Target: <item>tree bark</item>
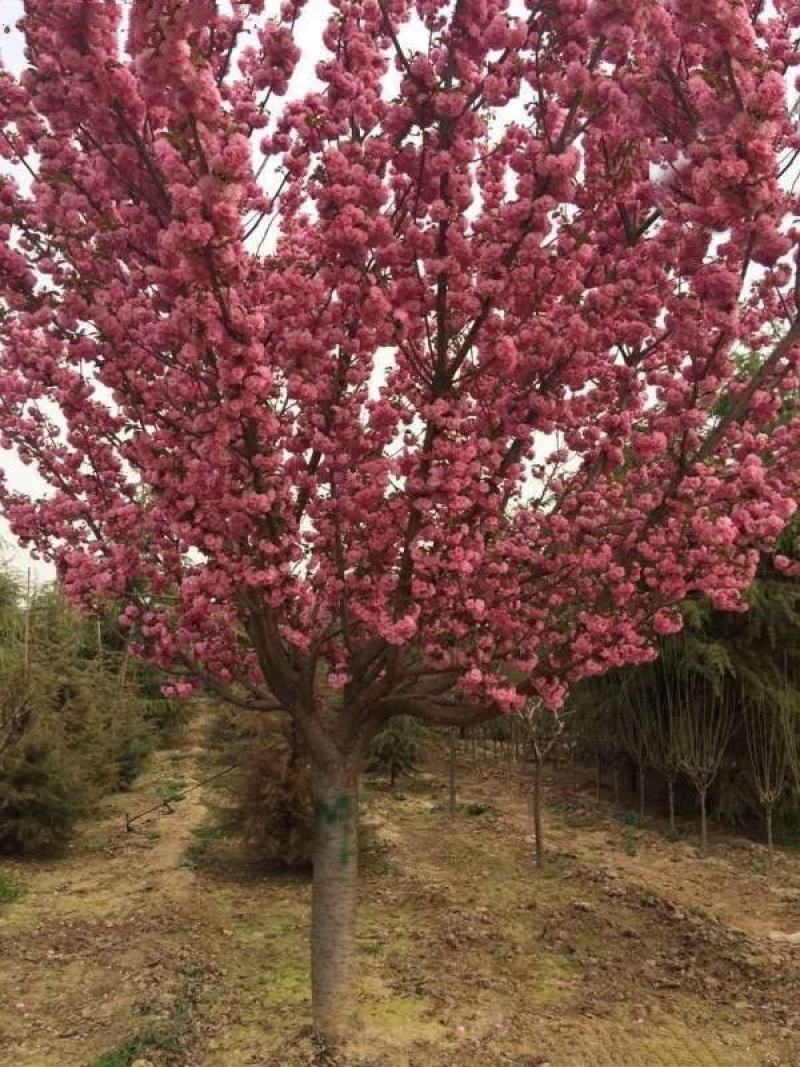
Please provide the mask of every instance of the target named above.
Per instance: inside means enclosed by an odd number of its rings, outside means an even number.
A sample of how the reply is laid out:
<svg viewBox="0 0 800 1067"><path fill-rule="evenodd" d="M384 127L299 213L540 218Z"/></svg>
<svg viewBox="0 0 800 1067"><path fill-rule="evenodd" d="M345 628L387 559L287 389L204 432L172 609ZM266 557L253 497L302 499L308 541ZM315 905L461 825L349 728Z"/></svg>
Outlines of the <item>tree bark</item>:
<svg viewBox="0 0 800 1067"><path fill-rule="evenodd" d="M768 864L771 868L773 859L773 809L771 805L767 805L765 814L766 816L766 832L768 856Z"/></svg>
<svg viewBox="0 0 800 1067"><path fill-rule="evenodd" d="M646 785L645 778L645 771L643 763L639 762L638 767L639 806L639 817L640 825L644 820L646 811L645 794Z"/></svg>
<svg viewBox="0 0 800 1067"><path fill-rule="evenodd" d="M355 1004L355 924L358 854L358 786L360 760L354 756L340 759L335 765L314 763L312 770L314 809L314 826L311 955L312 1002L314 1029L329 1047L335 1047L350 1032Z"/></svg>
<svg viewBox="0 0 800 1067"><path fill-rule="evenodd" d="M536 759L533 765L533 783L532 798L534 833L535 860L537 867L541 867L543 860L543 837L541 817L541 760Z"/></svg>

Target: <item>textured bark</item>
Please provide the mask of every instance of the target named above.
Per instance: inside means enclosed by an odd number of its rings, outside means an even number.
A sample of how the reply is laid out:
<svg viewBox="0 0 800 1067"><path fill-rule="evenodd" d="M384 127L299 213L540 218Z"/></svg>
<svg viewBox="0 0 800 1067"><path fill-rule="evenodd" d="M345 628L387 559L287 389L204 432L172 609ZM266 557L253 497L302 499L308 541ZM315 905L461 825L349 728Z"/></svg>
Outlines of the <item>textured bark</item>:
<svg viewBox="0 0 800 1067"><path fill-rule="evenodd" d="M358 849L358 792L359 760L354 757L340 760L336 765L315 765L313 769L314 825L311 957L313 1019L316 1033L329 1047L338 1044L350 1031L354 1013L355 928Z"/></svg>

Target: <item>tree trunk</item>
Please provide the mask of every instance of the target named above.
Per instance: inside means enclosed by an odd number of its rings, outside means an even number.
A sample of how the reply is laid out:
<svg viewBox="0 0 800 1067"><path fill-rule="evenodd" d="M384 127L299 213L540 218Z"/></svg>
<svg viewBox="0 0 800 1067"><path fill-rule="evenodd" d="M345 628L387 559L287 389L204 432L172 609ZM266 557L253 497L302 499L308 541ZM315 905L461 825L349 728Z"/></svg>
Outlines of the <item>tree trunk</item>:
<svg viewBox="0 0 800 1067"><path fill-rule="evenodd" d="M613 769L613 794L614 804L618 806L619 800L619 769L615 762Z"/></svg>
<svg viewBox="0 0 800 1067"><path fill-rule="evenodd" d="M705 854L707 851L708 838L707 827L707 787L702 787L699 792L701 815L701 851Z"/></svg>
<svg viewBox="0 0 800 1067"><path fill-rule="evenodd" d="M543 861L543 836L541 818L541 760L535 760L533 768L533 783L532 798L534 833L535 860L537 867L541 866Z"/></svg>
<svg viewBox="0 0 800 1067"><path fill-rule="evenodd" d="M357 880L358 783L360 767L358 758L350 757L332 767L315 764L312 771L314 807L314 829L311 952L312 1006L315 1031L328 1046L335 1047L349 1032L354 1011L355 917Z"/></svg>
<svg viewBox="0 0 800 1067"><path fill-rule="evenodd" d="M456 736L454 731L451 731L450 737L449 760L449 815L451 819L455 819L456 815Z"/></svg>
<svg viewBox="0 0 800 1067"><path fill-rule="evenodd" d="M672 776L668 776L667 780L668 796L669 818L669 827L672 834L676 833L675 810L674 779Z"/></svg>
<svg viewBox="0 0 800 1067"><path fill-rule="evenodd" d="M768 864L771 869L773 857L773 809L771 805L767 805L765 814L766 816L766 832L768 856Z"/></svg>

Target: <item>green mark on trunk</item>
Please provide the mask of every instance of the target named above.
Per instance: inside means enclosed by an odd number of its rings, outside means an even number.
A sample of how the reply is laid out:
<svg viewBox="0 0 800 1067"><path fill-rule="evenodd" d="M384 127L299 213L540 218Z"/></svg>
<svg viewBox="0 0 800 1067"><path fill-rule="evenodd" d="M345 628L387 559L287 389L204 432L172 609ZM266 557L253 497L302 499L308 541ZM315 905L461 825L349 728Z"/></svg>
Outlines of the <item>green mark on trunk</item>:
<svg viewBox="0 0 800 1067"><path fill-rule="evenodd" d="M318 799L315 805L315 830L318 834L323 827L340 827L339 832L342 836L340 855L340 863L343 867L348 864L350 857L350 822L352 815L352 797L346 793L327 799Z"/></svg>

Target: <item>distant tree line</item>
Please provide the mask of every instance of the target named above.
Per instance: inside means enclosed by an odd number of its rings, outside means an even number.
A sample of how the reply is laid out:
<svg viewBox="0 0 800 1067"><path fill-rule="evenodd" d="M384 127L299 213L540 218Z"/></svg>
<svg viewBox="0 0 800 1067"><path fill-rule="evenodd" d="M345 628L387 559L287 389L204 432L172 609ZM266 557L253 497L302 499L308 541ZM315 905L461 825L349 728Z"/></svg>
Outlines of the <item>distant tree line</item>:
<svg viewBox="0 0 800 1067"><path fill-rule="evenodd" d="M159 672L134 660L118 630L114 612L98 618L81 618L66 602L56 584L33 590L24 588L8 568L0 567L0 853L29 853L62 846L71 836L76 822L105 793L130 787L155 745L179 727L186 708L163 697Z"/></svg>

